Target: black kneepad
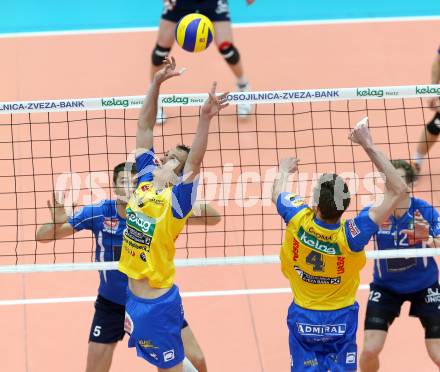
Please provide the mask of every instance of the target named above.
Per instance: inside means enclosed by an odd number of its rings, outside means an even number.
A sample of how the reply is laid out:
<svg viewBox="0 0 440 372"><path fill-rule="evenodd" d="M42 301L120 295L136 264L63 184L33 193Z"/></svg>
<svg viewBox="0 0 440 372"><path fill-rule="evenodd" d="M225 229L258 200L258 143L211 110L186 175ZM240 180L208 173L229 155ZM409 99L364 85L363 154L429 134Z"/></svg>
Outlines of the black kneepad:
<svg viewBox="0 0 440 372"><path fill-rule="evenodd" d="M219 46L219 50L222 55L228 64L234 65L238 63L240 59L240 55L238 51L233 44L228 42L224 42Z"/></svg>
<svg viewBox="0 0 440 372"><path fill-rule="evenodd" d="M377 330L388 331L389 326L392 322L380 316L368 315L367 315L365 319L365 321L364 326L365 330Z"/></svg>
<svg viewBox="0 0 440 372"><path fill-rule="evenodd" d="M155 66L161 66L164 60L168 55L171 49L172 48L166 48L162 47L157 44L156 45L152 52L152 64Z"/></svg>
<svg viewBox="0 0 440 372"><path fill-rule="evenodd" d="M427 131L433 135L439 135L440 133L440 113L438 112L437 112L432 120L428 123L426 127Z"/></svg>

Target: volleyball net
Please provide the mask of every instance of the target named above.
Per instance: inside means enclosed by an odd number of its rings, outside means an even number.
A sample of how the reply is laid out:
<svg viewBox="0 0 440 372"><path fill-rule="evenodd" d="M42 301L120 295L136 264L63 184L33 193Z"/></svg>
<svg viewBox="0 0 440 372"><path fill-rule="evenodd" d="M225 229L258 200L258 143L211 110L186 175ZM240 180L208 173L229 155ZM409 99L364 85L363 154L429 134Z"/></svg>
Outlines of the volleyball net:
<svg viewBox="0 0 440 372"><path fill-rule="evenodd" d="M275 91L229 93L228 100L231 105L212 121L207 149L203 163L198 190L198 200L212 205L223 217L217 225L187 225L176 241L176 264L182 266L276 263L283 236L284 225L271 201L271 188L278 169L279 160L289 155L300 159L299 172L293 176L288 188L309 199L320 173L333 171L346 179L353 197L345 217L352 217L383 191L384 182L363 150L348 140L349 131L363 117L368 116L370 129L375 143L392 159L411 160L422 130L435 113L428 106L428 98L440 96L440 87L433 85L415 86ZM95 240L89 231L76 232L70 237L48 243L37 242L35 236L38 228L52 219L47 203L55 192L64 194L65 209L70 215L83 206L105 199L115 199L112 189L113 167L126 160L135 148L135 135L138 115L144 96L0 103L0 273L78 270L117 269L117 256L114 262L97 262ZM206 94L173 94L160 96L159 103L167 113L168 119L164 125L156 125L154 132L154 149L159 155L177 144L191 144ZM440 149L435 147L427 156L419 181L413 188L413 194L436 207L440 206ZM407 249L373 252L372 243L367 248L369 258L383 258L440 255L440 249ZM235 106L241 102L255 105L252 114L244 120L239 118Z"/></svg>

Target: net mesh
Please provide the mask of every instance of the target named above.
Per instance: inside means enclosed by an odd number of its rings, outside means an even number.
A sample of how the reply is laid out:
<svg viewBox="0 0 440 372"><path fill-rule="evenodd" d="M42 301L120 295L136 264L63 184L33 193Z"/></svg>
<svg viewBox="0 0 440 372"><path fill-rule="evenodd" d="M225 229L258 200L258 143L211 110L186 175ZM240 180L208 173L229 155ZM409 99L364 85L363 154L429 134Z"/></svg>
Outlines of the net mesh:
<svg viewBox="0 0 440 372"><path fill-rule="evenodd" d="M427 108L422 97L387 99L354 99L256 104L254 112L245 120L239 119L234 104L212 120L207 151L203 163L198 195L198 200L210 202L222 215L221 222L213 226L186 226L176 242L176 257L181 259L244 256L267 256L277 254L282 240L284 225L271 202L271 189L280 158L293 155L300 159L299 174L293 178L291 188L307 198L311 196L313 184L321 172L336 172L347 180L353 195L347 218L355 215L383 189L383 183L376 173L370 160L359 146L353 146L348 139L349 130L364 116L368 116L372 135L381 150L393 159L409 160L412 156L422 128L433 117L433 111ZM55 110L51 112L11 113L0 115L0 241L0 265L93 262L95 258L96 247L91 233L85 230L70 237L50 243L35 242L36 229L51 219L47 204L54 190L65 193L66 210L71 213L84 205L114 198L111 188L113 167L126 159L135 147L135 136L138 108L106 109ZM200 108L181 103L167 109L168 120L165 125L157 125L154 132L156 153L160 154L179 143L191 144L196 128ZM414 194L438 208L440 200L439 147L430 152L420 179L414 188Z"/></svg>

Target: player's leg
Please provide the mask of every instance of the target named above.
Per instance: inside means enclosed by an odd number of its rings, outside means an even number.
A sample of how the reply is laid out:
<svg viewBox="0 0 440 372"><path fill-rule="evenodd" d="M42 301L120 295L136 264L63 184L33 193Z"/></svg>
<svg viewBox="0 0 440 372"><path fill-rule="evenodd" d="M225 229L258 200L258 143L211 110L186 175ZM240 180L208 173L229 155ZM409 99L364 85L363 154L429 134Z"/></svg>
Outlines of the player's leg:
<svg viewBox="0 0 440 372"><path fill-rule="evenodd" d="M433 285L417 293L411 301L410 315L418 317L425 330L425 342L428 353L431 359L440 370L440 285L436 281Z"/></svg>
<svg viewBox="0 0 440 372"><path fill-rule="evenodd" d="M184 326L181 332L183 344L184 345L185 355L198 372L207 372L207 367L205 358L203 353L189 325L185 322Z"/></svg>
<svg viewBox="0 0 440 372"><path fill-rule="evenodd" d="M241 56L238 49L234 44L231 24L230 20L223 20L221 21L215 21L214 24L215 34L214 38L220 53L225 60L231 70L236 78L237 91L249 91L249 82L245 75ZM240 116L246 116L251 112L252 106L249 104L240 104L238 107L238 112Z"/></svg>
<svg viewBox="0 0 440 372"><path fill-rule="evenodd" d="M108 300L98 295L95 304L95 312L90 330L86 369L86 372L108 372L111 366L113 354L118 341L122 340L124 336L124 325L125 307Z"/></svg>
<svg viewBox="0 0 440 372"><path fill-rule="evenodd" d="M156 72L162 68L163 61L169 54L174 42L174 33L176 25L176 22L165 19L162 18L159 25L158 35L156 44L152 52L151 57L150 80L152 80Z"/></svg>
<svg viewBox="0 0 440 372"><path fill-rule="evenodd" d="M155 73L161 69L164 58L168 56L174 43L175 35L175 30L176 24L184 14L175 6L170 9L164 8L160 22L159 27L157 41L152 52L151 56L150 77L150 81L152 81ZM156 121L159 124L163 124L168 117L159 103Z"/></svg>
<svg viewBox="0 0 440 372"><path fill-rule="evenodd" d="M86 372L106 372L110 371L111 364L114 351L117 343L106 344L91 342L89 342L88 349L87 359Z"/></svg>
<svg viewBox="0 0 440 372"><path fill-rule="evenodd" d="M413 163L418 174L420 172L423 161L426 155L438 139L440 132L440 113L438 110L432 119L426 126L423 130L420 137L417 147L416 152Z"/></svg>
<svg viewBox="0 0 440 372"><path fill-rule="evenodd" d="M394 319L399 316L401 306L405 299L402 295L390 292L381 287L371 283L366 312L364 327L364 344L360 359L360 368L362 372L378 371L380 363L379 356L384 346L386 339L389 326L393 323Z"/></svg>
<svg viewBox="0 0 440 372"><path fill-rule="evenodd" d="M382 330L364 330L364 340L363 349L360 358L360 368L362 372L371 372L379 370L379 354L383 349L387 336L387 332Z"/></svg>
<svg viewBox="0 0 440 372"><path fill-rule="evenodd" d="M179 364L173 367L164 369L162 368L158 368L158 372L184 372L183 365L183 363L179 363Z"/></svg>
<svg viewBox="0 0 440 372"><path fill-rule="evenodd" d="M435 338L437 339L431 338L433 339L425 339L425 342L428 353L431 359L434 363L439 369L440 371L440 338Z"/></svg>

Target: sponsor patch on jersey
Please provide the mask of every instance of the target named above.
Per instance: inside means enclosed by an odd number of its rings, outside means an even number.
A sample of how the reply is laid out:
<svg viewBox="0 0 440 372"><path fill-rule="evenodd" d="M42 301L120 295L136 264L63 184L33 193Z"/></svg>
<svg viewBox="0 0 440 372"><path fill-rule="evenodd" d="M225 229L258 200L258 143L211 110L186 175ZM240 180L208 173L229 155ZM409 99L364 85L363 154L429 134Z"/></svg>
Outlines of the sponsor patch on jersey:
<svg viewBox="0 0 440 372"><path fill-rule="evenodd" d="M346 324L325 324L321 325L301 323L297 323L297 327L298 331L301 335L308 336L322 336L320 337L329 336L337 336L344 335L346 331Z"/></svg>
<svg viewBox="0 0 440 372"><path fill-rule="evenodd" d="M296 272L300 277L303 281L312 284L322 284L339 285L341 282L341 278L340 276L334 277L314 276L307 273L303 271L300 267L296 266L294 266L294 268Z"/></svg>
<svg viewBox="0 0 440 372"><path fill-rule="evenodd" d="M340 255L341 251L337 243L326 242L319 239L315 236L307 232L301 227L299 230L297 235L301 243L310 248L321 253L332 255Z"/></svg>
<svg viewBox="0 0 440 372"><path fill-rule="evenodd" d="M103 230L106 232L112 233L112 234L116 233L117 230L119 226L119 219L106 217L103 222Z"/></svg>
<svg viewBox="0 0 440 372"><path fill-rule="evenodd" d="M355 223L354 220L350 220L348 224L349 230L352 237L354 238L360 234L360 230L359 229Z"/></svg>
<svg viewBox="0 0 440 372"><path fill-rule="evenodd" d="M144 192L148 191L150 190L152 186L149 184L145 184L141 186L141 191Z"/></svg>
<svg viewBox="0 0 440 372"><path fill-rule="evenodd" d="M147 261L146 256L144 252L142 252L139 257L140 257L140 259L144 262L146 262Z"/></svg>

